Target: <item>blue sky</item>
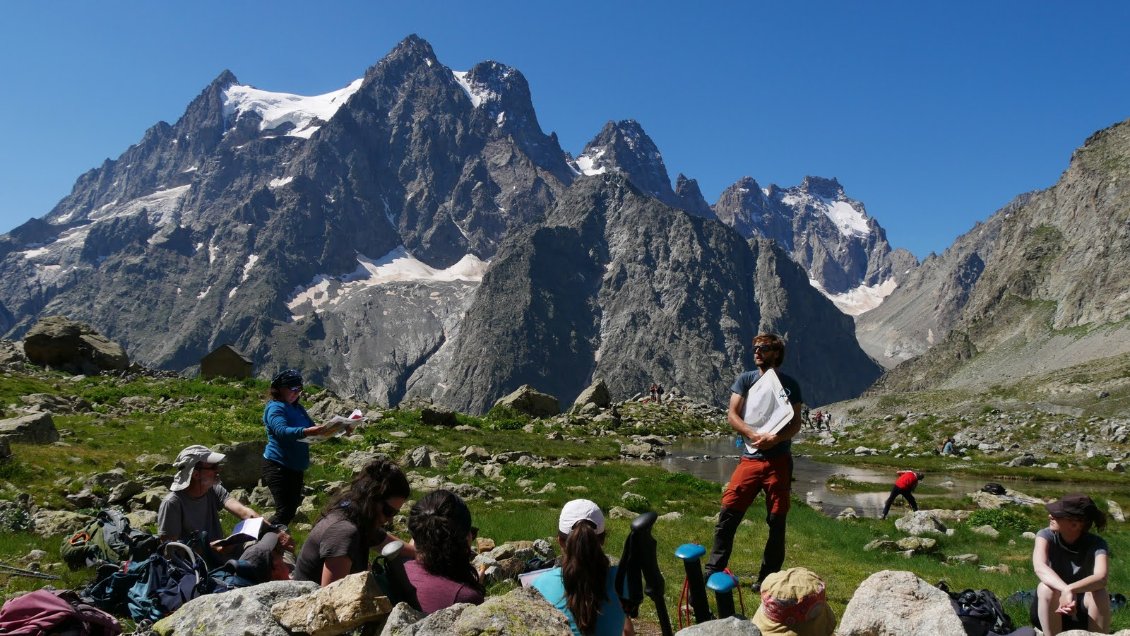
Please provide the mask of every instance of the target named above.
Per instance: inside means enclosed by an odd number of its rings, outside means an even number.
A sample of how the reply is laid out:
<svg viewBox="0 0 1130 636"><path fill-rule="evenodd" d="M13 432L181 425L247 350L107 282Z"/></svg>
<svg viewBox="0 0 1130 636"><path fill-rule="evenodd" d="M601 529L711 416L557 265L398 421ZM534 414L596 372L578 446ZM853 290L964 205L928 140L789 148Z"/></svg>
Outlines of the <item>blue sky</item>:
<svg viewBox="0 0 1130 636"><path fill-rule="evenodd" d="M637 119L661 149L672 178L680 172L697 179L712 204L724 188L747 174L762 184L795 185L807 174L836 178L887 229L889 241L920 256L937 252L1020 193L1053 185L1075 149L1093 132L1130 117L1130 2L735 2L697 3L675 2L350 2L94 2L82 1L0 3L0 121L4 122L0 159L0 233L48 212L82 173L120 154L158 120L174 122L198 93L226 67L243 83L274 91L314 95L337 89L359 77L408 34L417 33L432 44L441 62L458 71L489 58L514 66L527 77L543 130L557 132L565 149L576 155L608 120Z"/></svg>

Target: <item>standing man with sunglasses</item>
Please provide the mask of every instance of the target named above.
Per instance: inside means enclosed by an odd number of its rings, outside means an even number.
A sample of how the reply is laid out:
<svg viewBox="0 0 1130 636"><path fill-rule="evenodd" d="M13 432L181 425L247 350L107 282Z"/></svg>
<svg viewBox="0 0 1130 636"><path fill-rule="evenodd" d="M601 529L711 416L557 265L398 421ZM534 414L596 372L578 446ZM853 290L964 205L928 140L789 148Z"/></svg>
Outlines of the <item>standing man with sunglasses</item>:
<svg viewBox="0 0 1130 636"><path fill-rule="evenodd" d="M188 541L201 532L206 533L200 545L196 546L209 565L218 565L219 557L213 551L202 548L210 542L224 537L219 518L219 509L226 509L241 520L260 516L256 512L230 496L227 490L221 485L219 476L220 464L225 458L225 454L217 453L202 445L192 445L181 451L173 464L178 471L170 488L170 493L163 499L158 512L158 534L161 541Z"/></svg>
<svg viewBox="0 0 1130 636"><path fill-rule="evenodd" d="M265 407L263 417L268 439L263 455L264 459L261 475L263 483L271 493L276 510L269 520L271 524L289 524L296 514L303 497L304 473L310 463L310 449L304 438L324 434L327 430L325 426L315 424L299 400L303 389L303 378L296 369L286 369L271 379L270 398Z"/></svg>
<svg viewBox="0 0 1130 636"><path fill-rule="evenodd" d="M765 491L768 534L758 578L752 587L757 592L768 575L780 570L784 562L786 518L789 509L792 473L791 440L801 428L802 393L796 380L778 370L784 361L785 345L778 335L762 333L753 340L754 362L758 369L741 373L732 386L727 419L733 430L745 437L745 448L740 461L724 491L711 553L705 567L707 577L726 568L731 553L736 532L745 513L760 492ZM774 369L793 408L793 418L776 434L760 434L744 421L743 415L746 397L750 389L768 369Z"/></svg>

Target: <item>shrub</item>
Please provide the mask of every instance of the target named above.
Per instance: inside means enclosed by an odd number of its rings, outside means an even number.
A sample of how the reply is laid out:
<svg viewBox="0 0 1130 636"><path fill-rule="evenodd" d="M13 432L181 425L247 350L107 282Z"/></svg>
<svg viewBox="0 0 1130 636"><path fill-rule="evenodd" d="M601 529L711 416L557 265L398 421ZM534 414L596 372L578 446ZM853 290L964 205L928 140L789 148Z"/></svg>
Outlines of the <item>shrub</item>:
<svg viewBox="0 0 1130 636"><path fill-rule="evenodd" d="M968 519L968 525L974 527L988 525L1001 532L1008 530L1019 532L1032 530L1032 523L1027 516L1014 509L1006 508L992 510L984 509L973 512Z"/></svg>

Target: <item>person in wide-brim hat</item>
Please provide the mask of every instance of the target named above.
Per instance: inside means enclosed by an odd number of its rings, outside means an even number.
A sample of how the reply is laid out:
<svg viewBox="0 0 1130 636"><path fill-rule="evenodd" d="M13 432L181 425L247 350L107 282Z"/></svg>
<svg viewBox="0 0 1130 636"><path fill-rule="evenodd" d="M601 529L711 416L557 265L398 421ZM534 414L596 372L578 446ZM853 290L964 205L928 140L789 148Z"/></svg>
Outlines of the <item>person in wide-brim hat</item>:
<svg viewBox="0 0 1130 636"><path fill-rule="evenodd" d="M787 570L771 574L764 580L761 589L762 603L751 620L765 636L830 636L835 629L836 617L826 600L825 584L814 572L802 567L795 567Z"/></svg>

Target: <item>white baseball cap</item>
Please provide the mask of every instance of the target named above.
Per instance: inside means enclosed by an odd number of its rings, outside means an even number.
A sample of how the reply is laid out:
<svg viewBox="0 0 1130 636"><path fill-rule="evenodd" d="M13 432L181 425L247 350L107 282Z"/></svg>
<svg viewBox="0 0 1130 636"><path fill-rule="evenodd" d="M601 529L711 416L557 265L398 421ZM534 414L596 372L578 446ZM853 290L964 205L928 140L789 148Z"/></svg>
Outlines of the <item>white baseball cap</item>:
<svg viewBox="0 0 1130 636"><path fill-rule="evenodd" d="M588 499L576 499L565 504L560 513L558 526L559 532L566 535L570 534L577 522L587 520L595 525L597 534L603 534L605 530L605 518L598 505Z"/></svg>

